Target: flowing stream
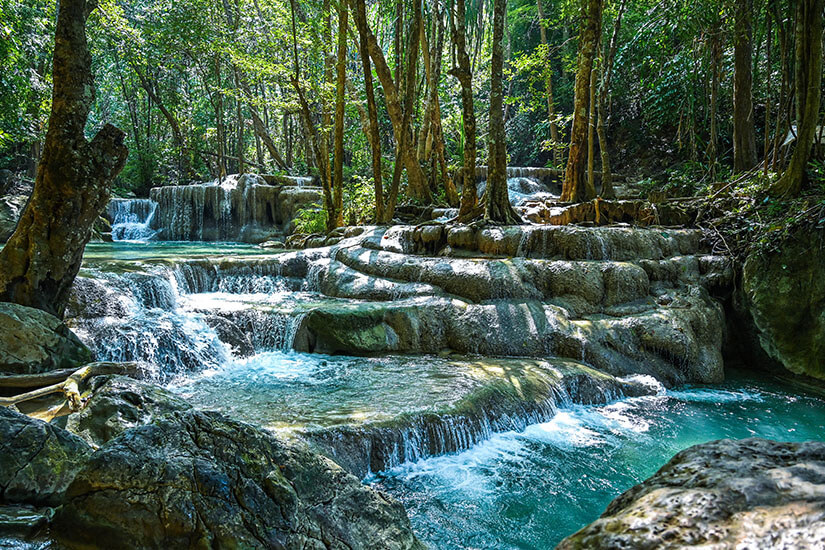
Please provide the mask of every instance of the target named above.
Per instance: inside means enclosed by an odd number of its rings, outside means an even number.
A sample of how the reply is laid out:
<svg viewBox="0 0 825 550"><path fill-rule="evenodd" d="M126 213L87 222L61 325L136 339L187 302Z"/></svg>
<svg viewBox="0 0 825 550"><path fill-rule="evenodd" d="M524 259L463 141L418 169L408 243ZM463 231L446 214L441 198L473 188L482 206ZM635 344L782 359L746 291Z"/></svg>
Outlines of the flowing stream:
<svg viewBox="0 0 825 550"><path fill-rule="evenodd" d="M331 453L372 484L404 502L419 538L436 549L545 549L598 517L612 498L654 473L675 453L691 445L718 438L759 436L792 441L821 438L825 425L825 402L821 396L805 395L774 380L733 373L724 384L713 387L689 387L666 391L646 380L648 396L628 391L637 381L608 384L589 374L590 386L582 387L582 370L563 361L500 360L480 357L392 355L366 358L299 353L290 348L304 314L318 303L352 303L318 294L309 272L302 280L283 276L274 253L253 246L218 243L131 243L89 244L81 276L97 298L98 315L71 320L73 327L102 359L139 360L156 365L156 379L200 408L215 409L289 436L305 437L321 446L336 441ZM516 407L509 396L542 390L547 395ZM254 267L232 263L228 258L252 260ZM242 330L230 334L224 327L227 320Z"/></svg>

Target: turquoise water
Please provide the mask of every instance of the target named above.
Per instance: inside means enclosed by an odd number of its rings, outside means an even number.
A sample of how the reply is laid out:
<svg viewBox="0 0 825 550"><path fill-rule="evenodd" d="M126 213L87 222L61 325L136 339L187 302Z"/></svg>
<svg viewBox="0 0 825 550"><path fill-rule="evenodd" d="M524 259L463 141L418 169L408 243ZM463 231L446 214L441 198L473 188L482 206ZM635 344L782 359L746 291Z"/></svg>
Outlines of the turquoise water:
<svg viewBox="0 0 825 550"><path fill-rule="evenodd" d="M722 438L762 437L793 441L825 438L825 400L772 381L735 378L720 386L687 388L657 396L627 399L605 406L577 406L563 410L549 422L529 427L522 433L501 433L463 453L421 460L372 477L371 483L404 502L417 535L434 549L551 549L562 539L598 517L614 497L653 474L677 452L695 444Z"/></svg>
<svg viewBox="0 0 825 550"><path fill-rule="evenodd" d="M256 245L239 243L217 242L153 241L148 242L126 241L120 241L111 243L90 243L85 247L84 260L88 262L97 262L109 260L144 261L152 260L187 259L193 259L211 257L230 256L270 255L285 251L279 250L263 249Z"/></svg>

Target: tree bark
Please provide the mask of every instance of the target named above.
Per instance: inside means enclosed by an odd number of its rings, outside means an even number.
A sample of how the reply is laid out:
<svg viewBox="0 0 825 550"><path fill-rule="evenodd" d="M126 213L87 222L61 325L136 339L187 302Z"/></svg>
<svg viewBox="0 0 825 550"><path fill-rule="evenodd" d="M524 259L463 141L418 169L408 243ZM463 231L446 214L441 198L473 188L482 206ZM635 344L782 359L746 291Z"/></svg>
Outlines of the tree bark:
<svg viewBox="0 0 825 550"><path fill-rule="evenodd" d="M602 75L599 93L597 128L602 169L601 173L601 191L600 195L602 198L613 199L616 195L613 186L613 181L609 157L607 137L607 126L609 118L609 95L615 57L618 46L618 39L622 20L626 5L626 0L622 0L618 10L610 43L604 61L604 66L600 68Z"/></svg>
<svg viewBox="0 0 825 550"><path fill-rule="evenodd" d="M337 75L334 129L334 146L333 201L334 211L330 216L327 229L331 230L344 225L343 210L343 165L344 143L343 145L345 98L347 41L348 11L347 4L342 2L339 11L338 44L336 69Z"/></svg>
<svg viewBox="0 0 825 550"><path fill-rule="evenodd" d="M128 152L123 142L125 133L111 125L106 125L90 142L85 139L84 130L89 112L94 101L94 82L85 31L86 20L97 3L85 0L61 0L57 19L53 65L53 93L52 108L42 156L38 168L32 197L24 210L14 233L0 253L0 300L38 308L62 318L73 281L80 267L85 246L91 235L92 227L109 200L111 182L124 166Z"/></svg>
<svg viewBox="0 0 825 550"><path fill-rule="evenodd" d="M587 139L589 115L590 81L599 35L601 30L602 0L582 0L582 23L580 33L578 60L578 68L575 83L574 113L569 154L560 201L571 202L584 202L592 199L596 196L595 189L587 184L586 174L587 154Z"/></svg>
<svg viewBox="0 0 825 550"><path fill-rule="evenodd" d="M554 97L552 81L552 75L549 45L546 33L543 8L541 0L537 0L537 8L539 20L540 36L542 46L546 49L547 55L545 71L545 83L548 115L548 119L550 123L550 133L554 167L559 167L562 162L562 146L558 128L558 125L555 120L554 103Z"/></svg>
<svg viewBox="0 0 825 550"><path fill-rule="evenodd" d="M722 54L721 49L721 23L717 16L712 28L711 43L711 68L712 74L711 83L709 116L710 118L709 139L707 147L707 152L709 168L709 175L712 183L716 178L718 163L718 135L717 124L718 102Z"/></svg>
<svg viewBox="0 0 825 550"><path fill-rule="evenodd" d="M364 85L368 112L371 153L376 213L376 222L380 223L384 221L384 205L381 156L381 147L377 114L370 58L367 50L366 17L365 0L353 0L353 14L359 34L360 54L364 75Z"/></svg>
<svg viewBox="0 0 825 550"><path fill-rule="evenodd" d="M752 22L753 0L737 0L736 5L734 29L734 73L733 122L734 172L741 172L749 170L755 166L757 161L754 118L753 117L752 90Z"/></svg>
<svg viewBox="0 0 825 550"><path fill-rule="evenodd" d="M461 88L462 108L462 116L464 135L463 167L461 171L462 191L459 212L459 220L465 222L473 218L478 206L478 200L475 176L476 154L476 123L474 109L474 100L472 86L472 73L470 61L466 45L466 13L465 0L456 0L456 13L451 19L451 34L456 53L456 65L449 71L459 82Z"/></svg>
<svg viewBox="0 0 825 550"><path fill-rule="evenodd" d="M793 197L799 194L805 179L805 173L817 128L821 98L821 83L823 63L823 19L822 15L824 0L799 0L797 4L795 66L795 81L797 134L793 153L789 164L783 175L771 186L770 191L773 195Z"/></svg>
<svg viewBox="0 0 825 550"><path fill-rule="evenodd" d="M503 113L503 40L507 0L494 0L493 9L493 26L490 93L488 172L486 191L485 220L496 223L507 224L521 224L522 220L510 204L506 173L507 163L506 140Z"/></svg>

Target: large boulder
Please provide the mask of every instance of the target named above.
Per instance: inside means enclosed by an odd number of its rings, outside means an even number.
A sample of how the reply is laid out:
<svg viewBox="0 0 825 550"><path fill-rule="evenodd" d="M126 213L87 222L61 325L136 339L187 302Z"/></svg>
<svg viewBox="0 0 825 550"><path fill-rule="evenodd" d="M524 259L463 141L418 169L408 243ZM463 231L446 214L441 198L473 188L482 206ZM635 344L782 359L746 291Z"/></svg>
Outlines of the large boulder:
<svg viewBox="0 0 825 550"><path fill-rule="evenodd" d="M737 309L741 318L740 327L743 341L751 345L745 351L752 363L767 368L783 368L794 373L825 380L825 315L825 231L804 228L796 231L770 252L752 252L744 262L741 289L737 296Z"/></svg>
<svg viewBox="0 0 825 550"><path fill-rule="evenodd" d="M61 502L62 496L69 484L93 451L88 444L78 437L57 427L15 412L5 407L0 407L0 504L21 503L40 505L55 505Z"/></svg>
<svg viewBox="0 0 825 550"><path fill-rule="evenodd" d="M0 374L36 374L56 369L77 367L92 361L92 354L69 329L61 320L41 310L0 301Z"/></svg>
<svg viewBox="0 0 825 550"><path fill-rule="evenodd" d="M172 415L127 431L99 449L68 488L65 505L57 512L52 534L69 548L91 547L104 540L111 547L150 548L189 548L380 549L423 548L412 532L402 505L367 487L332 462L296 443L287 443L261 429L230 420L218 414L193 411Z"/></svg>
<svg viewBox="0 0 825 550"><path fill-rule="evenodd" d="M718 549L755 548L822 549L825 545L825 442L786 443L754 438L742 440L721 440L695 446L679 453L652 477L627 491L611 503L601 518L564 540L557 548L564 550L631 548L639 550L697 547Z"/></svg>

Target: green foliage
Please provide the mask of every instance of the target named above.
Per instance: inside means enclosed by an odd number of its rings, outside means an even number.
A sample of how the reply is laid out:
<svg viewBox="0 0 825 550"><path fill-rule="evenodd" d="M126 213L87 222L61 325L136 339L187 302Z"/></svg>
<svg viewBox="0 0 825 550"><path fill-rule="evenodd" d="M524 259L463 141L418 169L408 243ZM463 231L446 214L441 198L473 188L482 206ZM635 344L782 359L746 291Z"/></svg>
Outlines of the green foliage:
<svg viewBox="0 0 825 550"><path fill-rule="evenodd" d="M323 209L313 208L303 208L298 210L295 220L295 227L294 231L297 233L304 233L308 234L317 233L326 233L327 214Z"/></svg>
<svg viewBox="0 0 825 550"><path fill-rule="evenodd" d="M375 217L374 183L372 177L366 177L355 174L345 187L343 200L344 204L344 220L349 225L360 225L372 223Z"/></svg>

